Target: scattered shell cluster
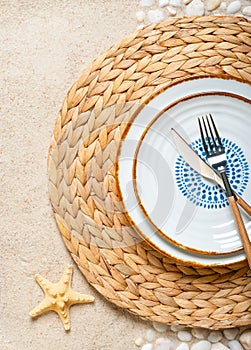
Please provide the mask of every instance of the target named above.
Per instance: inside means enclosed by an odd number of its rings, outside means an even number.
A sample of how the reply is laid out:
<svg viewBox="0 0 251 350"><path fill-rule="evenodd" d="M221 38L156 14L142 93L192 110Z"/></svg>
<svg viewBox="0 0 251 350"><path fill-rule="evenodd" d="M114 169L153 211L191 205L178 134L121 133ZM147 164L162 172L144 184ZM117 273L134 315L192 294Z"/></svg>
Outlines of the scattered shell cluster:
<svg viewBox="0 0 251 350"><path fill-rule="evenodd" d="M241 327L243 328L226 329L222 331L217 331L195 328L193 329L185 328L181 326L169 326L153 322L153 327L148 330L147 331L144 337L140 337L135 340L135 344L142 350L251 350L251 328Z"/></svg>
<svg viewBox="0 0 251 350"><path fill-rule="evenodd" d="M244 16L249 19L251 19L251 0L182 0L140 0L139 9L136 13L136 18L138 22L138 28L142 27L147 24L161 21L169 17L179 16L192 16L215 15L225 15Z"/></svg>
<svg viewBox="0 0 251 350"><path fill-rule="evenodd" d="M153 323L153 327L148 330L144 337L140 337L135 340L135 345L141 350L251 350L251 328L244 327L232 329L226 329L222 331L212 331L204 329L194 329L184 328L180 326L169 326L157 323ZM158 0L139 0L139 8L135 15L138 22L138 29L147 24L158 22L170 17L220 15L224 15L243 16L251 20L251 0Z"/></svg>

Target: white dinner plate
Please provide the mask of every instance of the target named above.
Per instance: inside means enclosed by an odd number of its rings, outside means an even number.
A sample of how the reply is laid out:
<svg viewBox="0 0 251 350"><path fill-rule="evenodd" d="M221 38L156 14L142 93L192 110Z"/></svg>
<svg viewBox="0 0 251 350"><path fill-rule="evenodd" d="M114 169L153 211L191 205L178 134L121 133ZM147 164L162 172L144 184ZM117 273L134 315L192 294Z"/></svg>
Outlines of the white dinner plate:
<svg viewBox="0 0 251 350"><path fill-rule="evenodd" d="M175 244L183 248L206 254L228 254L242 249L242 243L234 221L231 208L224 190L212 181L204 179L185 162L170 142L170 130L174 125L173 120L180 125L188 140L193 140L190 145L202 158L206 159L199 133L197 119L201 114L203 110L210 111L223 137L222 142L225 147L228 161L227 174L232 187L239 195L245 194L245 198L251 200L251 186L248 186L249 174L249 167L247 156L251 147L251 140L249 133L251 126L251 119L248 112L251 108L250 101L238 95L215 92L196 94L176 102L171 106L166 108L157 115L146 128L137 146L133 169L136 197L147 218L158 232ZM251 222L248 217L244 217L246 228L251 236ZM170 197L170 193L175 194L167 206L166 198ZM207 230L202 239L202 234L206 226ZM170 170L163 172L163 167ZM142 191L143 188L148 188L148 191Z"/></svg>
<svg viewBox="0 0 251 350"><path fill-rule="evenodd" d="M226 198L216 185L203 179L186 164L176 150L171 137L170 129L174 128L184 136L200 154L201 147L196 122L196 118L210 112L216 119L218 127L225 138L224 142L229 156L234 158L238 154L239 163L235 159L235 174L232 173L233 186L247 201L251 200L251 195L249 176L250 137L251 123L250 118L250 104L243 99L251 99L251 86L235 80L215 78L198 78L185 81L169 87L155 96L141 109L133 117L132 122L123 136L118 161L117 179L127 215L132 224L142 237L157 250L170 257L182 262L209 266L226 265L242 261L245 257ZM244 175L240 184L237 171L240 166ZM245 221L250 232L250 221L246 215Z"/></svg>

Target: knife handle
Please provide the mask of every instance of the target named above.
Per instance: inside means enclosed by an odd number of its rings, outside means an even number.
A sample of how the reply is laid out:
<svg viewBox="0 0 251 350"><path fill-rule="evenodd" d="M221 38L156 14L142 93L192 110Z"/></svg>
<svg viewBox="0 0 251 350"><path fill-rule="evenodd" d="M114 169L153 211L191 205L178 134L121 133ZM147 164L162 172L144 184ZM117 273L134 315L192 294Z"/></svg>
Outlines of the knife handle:
<svg viewBox="0 0 251 350"><path fill-rule="evenodd" d="M238 227L239 232L243 245L244 250L246 254L249 266L251 269L251 243L248 236L241 214L237 205L237 204L236 200L234 196L232 196L228 198L230 204L234 215L235 221Z"/></svg>
<svg viewBox="0 0 251 350"><path fill-rule="evenodd" d="M242 198L237 195L236 194L237 202L245 211L250 217L251 215L251 208Z"/></svg>

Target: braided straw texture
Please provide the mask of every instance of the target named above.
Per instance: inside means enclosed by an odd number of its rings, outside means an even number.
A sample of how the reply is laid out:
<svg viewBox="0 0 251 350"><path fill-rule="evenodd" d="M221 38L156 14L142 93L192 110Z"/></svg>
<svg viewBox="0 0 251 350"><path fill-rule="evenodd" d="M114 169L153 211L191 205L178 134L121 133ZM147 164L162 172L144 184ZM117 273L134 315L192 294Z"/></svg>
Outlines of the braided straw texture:
<svg viewBox="0 0 251 350"><path fill-rule="evenodd" d="M143 241L129 224L119 197L115 167L120 139L134 111L149 97L166 85L194 76L211 76L236 78L251 83L251 23L243 18L227 17L192 17L190 18L173 18L157 24L150 25L136 32L108 50L93 62L83 73L67 94L57 119L49 152L48 168L49 178L49 191L56 221L66 246L80 269L90 284L108 300L132 313L153 321L170 324L217 329L251 324L251 272L245 262L225 267L206 268L186 266L160 254Z"/></svg>

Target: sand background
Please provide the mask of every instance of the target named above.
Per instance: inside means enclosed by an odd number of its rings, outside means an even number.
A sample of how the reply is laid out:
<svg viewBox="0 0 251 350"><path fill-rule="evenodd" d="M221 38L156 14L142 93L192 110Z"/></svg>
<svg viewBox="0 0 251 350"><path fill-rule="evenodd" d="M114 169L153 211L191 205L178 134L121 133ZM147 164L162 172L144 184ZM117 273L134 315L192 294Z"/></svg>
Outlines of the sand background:
<svg viewBox="0 0 251 350"><path fill-rule="evenodd" d="M107 350L138 349L135 344L135 338L146 335L147 329L152 330L152 323L138 318L108 302L89 285L71 258L64 244L54 219L48 193L47 158L53 130L57 115L68 90L93 59L134 31L137 26L135 14L140 8L140 0L39 0L35 2L30 0L0 0L0 70L1 78L0 101L0 242L1 249L0 272L0 350ZM65 268L69 264L73 265L74 270L72 287L79 292L95 296L95 303L73 306L70 311L71 321L71 332L65 332L62 324L56 313L50 312L32 320L28 313L43 300L44 294L33 277L38 273L52 282L58 282ZM244 5L248 5L251 1L243 0Z"/></svg>
<svg viewBox="0 0 251 350"><path fill-rule="evenodd" d="M70 87L94 58L135 30L136 26L135 13L139 2L127 0L91 1L64 0L40 1L20 0L11 2L1 0L0 4L1 12L0 44L1 66L0 168L1 184L0 194L1 260L1 303L0 350L72 349L76 350L109 349L136 349L134 339L151 327L150 323L138 319L108 302L89 285L72 260L63 242L54 220L48 194L47 165L47 156L56 117L65 96ZM92 295L96 298L93 304L78 305L71 307L71 332L65 332L57 313L51 312L43 315L34 320L30 318L29 313L43 298L43 293L33 277L37 273L56 283L69 263L74 266L73 287L78 292Z"/></svg>

